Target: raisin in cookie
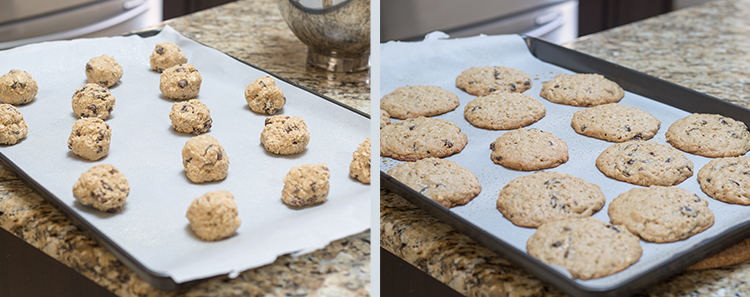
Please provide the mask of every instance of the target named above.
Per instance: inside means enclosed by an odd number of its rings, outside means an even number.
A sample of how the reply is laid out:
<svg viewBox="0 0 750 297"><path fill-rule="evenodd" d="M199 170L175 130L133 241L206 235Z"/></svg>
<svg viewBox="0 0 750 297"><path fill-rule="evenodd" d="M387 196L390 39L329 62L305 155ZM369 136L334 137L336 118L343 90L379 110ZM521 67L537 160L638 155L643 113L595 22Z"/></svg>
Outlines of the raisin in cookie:
<svg viewBox="0 0 750 297"><path fill-rule="evenodd" d="M156 71L160 73L169 68L179 64L183 64L187 63L187 58L179 46L171 42L163 42L161 43L157 43L154 50L150 56L150 65L152 70Z"/></svg>
<svg viewBox="0 0 750 297"><path fill-rule="evenodd" d="M282 199L283 203L292 208L300 208L318 205L325 202L330 188L329 182L330 172L325 163L318 164L304 164L300 166L293 167L283 179L284 185L282 192Z"/></svg>
<svg viewBox="0 0 750 297"><path fill-rule="evenodd" d="M119 82L123 75L123 69L113 57L104 54L104 55L90 59L85 68L85 74L89 83L97 84L103 87L108 88Z"/></svg>
<svg viewBox="0 0 750 297"><path fill-rule="evenodd" d="M612 224L625 226L629 231L647 241L659 243L673 242L686 239L711 227L714 222L714 214L708 207L708 201L683 188L676 187L651 186L647 188L634 188L621 194L610 203L608 213Z"/></svg>
<svg viewBox="0 0 750 297"><path fill-rule="evenodd" d="M176 131L184 133L199 134L207 132L212 126L213 121L210 114L210 111L205 104L196 99L192 99L187 101L175 102L172 107L169 116L173 127Z"/></svg>
<svg viewBox="0 0 750 297"><path fill-rule="evenodd" d="M111 127L99 118L82 118L75 121L72 126L72 130L68 140L68 148L72 150L75 154L85 159L93 161L101 159L108 154L111 141Z"/></svg>
<svg viewBox="0 0 750 297"><path fill-rule="evenodd" d="M233 195L227 191L220 190L207 193L193 200L187 211L186 216L194 233L201 239L207 241L215 241L232 236L242 223L238 215L238 208Z"/></svg>
<svg viewBox="0 0 750 297"><path fill-rule="evenodd" d="M426 158L421 160L399 164L388 171L388 175L403 183L407 186L422 194L441 205L448 208L467 204L481 192L481 186L475 175L469 170L452 161L435 158Z"/></svg>
<svg viewBox="0 0 750 297"><path fill-rule="evenodd" d="M486 66L482 67L472 67L462 72L456 79L456 86L470 94L478 96L486 95L493 92L523 92L531 88L531 81L528 75L523 71L511 68L500 66Z"/></svg>
<svg viewBox="0 0 750 297"><path fill-rule="evenodd" d="M349 169L350 169L350 176L356 179L365 184L370 184L371 172L371 149L370 151L371 142L368 136L365 141L361 143L353 154Z"/></svg>
<svg viewBox="0 0 750 297"><path fill-rule="evenodd" d="M697 177L702 190L705 193L710 197L724 202L743 205L750 205L750 158L746 157L728 157L714 159L710 161L699 170Z"/></svg>
<svg viewBox="0 0 750 297"><path fill-rule="evenodd" d="M528 171L552 168L556 167L568 161L569 157L567 143L563 140L558 138L551 133L532 128L533 129L518 129L509 131L496 139L490 146L492 152L490 156L493 162L509 169Z"/></svg>
<svg viewBox="0 0 750 297"><path fill-rule="evenodd" d="M310 133L308 132L306 124L302 118L298 116L279 115L266 118L264 127L261 133L260 140L265 149L269 152L280 155L290 155L303 152L310 140Z"/></svg>
<svg viewBox="0 0 750 297"><path fill-rule="evenodd" d="M663 186L676 185L693 175L693 163L684 154L670 146L650 141L629 141L612 145L604 150L596 159L596 165L599 170L608 177L633 184L644 186L658 185Z"/></svg>
<svg viewBox="0 0 750 297"><path fill-rule="evenodd" d="M80 118L89 117L95 117L104 120L106 120L115 107L115 98L106 87L103 87L97 84L87 83L81 89L77 89L72 97L72 109L76 116Z"/></svg>
<svg viewBox="0 0 750 297"><path fill-rule="evenodd" d="M647 140L653 138L660 127L661 122L648 112L635 107L630 107L614 103L610 103L580 110L575 113L571 121L571 125L575 131L579 134L611 142L622 142L630 140Z"/></svg>
<svg viewBox="0 0 750 297"><path fill-rule="evenodd" d="M446 157L461 152L466 145L468 141L467 137L456 124L445 120L432 118L418 117L393 123L384 127L380 131L380 155L404 161L413 161L429 157Z"/></svg>
<svg viewBox="0 0 750 297"><path fill-rule="evenodd" d="M497 203L498 210L515 225L525 227L537 227L546 222L560 219L589 217L600 210L605 203L606 199L604 194L599 187L580 178L558 172L542 171L513 179L501 190Z"/></svg>
<svg viewBox="0 0 750 297"><path fill-rule="evenodd" d="M246 86L244 95L249 107L253 112L264 114L273 115L285 105L286 99L282 91L276 84L274 79L269 76L259 78Z"/></svg>
<svg viewBox="0 0 750 297"><path fill-rule="evenodd" d="M580 279L584 280L598 278L616 273L637 262L643 253L638 237L630 233L627 229L597 220L591 217L585 218L576 218L553 221L542 224L532 236L527 240L527 252L533 257L549 265L559 265L565 267L574 279Z"/></svg>
<svg viewBox="0 0 750 297"><path fill-rule="evenodd" d="M73 195L79 203L95 208L99 210L111 213L117 212L124 204L129 193L130 188L126 176L113 166L109 164L100 164L92 167L83 173L73 187Z"/></svg>
<svg viewBox="0 0 750 297"><path fill-rule="evenodd" d="M597 74L579 74L569 75L559 74L553 79L543 83L543 85L540 96L551 102L575 106L582 106L586 107L618 102L624 97L624 90L616 83L605 78L601 75Z"/></svg>
<svg viewBox="0 0 750 297"><path fill-rule="evenodd" d="M27 135L28 131L28 127L21 112L15 107L9 104L0 104L0 144L5 145L13 145L17 143Z"/></svg>
<svg viewBox="0 0 750 297"><path fill-rule="evenodd" d="M192 138L187 141L182 150L182 156L184 169L188 178L195 183L199 183L222 180L226 178L228 172L229 160L227 155L223 148L215 138L209 135L200 135Z"/></svg>
<svg viewBox="0 0 750 297"><path fill-rule="evenodd" d="M446 113L453 110L459 106L459 100L457 96L451 92L436 86L414 85L416 86L408 86L400 87L382 98L380 104L380 109L386 111L391 117L399 119L415 118L421 116L434 116Z"/></svg>
<svg viewBox="0 0 750 297"><path fill-rule="evenodd" d="M391 124L390 115L384 110L380 109L380 129L381 129L385 126Z"/></svg>
<svg viewBox="0 0 750 297"><path fill-rule="evenodd" d="M0 76L0 102L8 104L20 105L28 103L32 101L38 92L38 84L32 76L23 70L11 69L9 73Z"/></svg>
<svg viewBox="0 0 750 297"><path fill-rule="evenodd" d="M170 99L177 100L196 98L199 94L202 78L197 69L191 64L178 64L163 71L160 77L160 90L164 96Z"/></svg>
<svg viewBox="0 0 750 297"><path fill-rule="evenodd" d="M498 93L500 92L478 97L471 101L465 106L464 113L464 117L473 125L480 128L499 130L505 130L521 128L532 124L538 121L545 116L546 110L543 104L529 95L516 93Z"/></svg>
<svg viewBox="0 0 750 297"><path fill-rule="evenodd" d="M685 152L706 157L731 157L743 155L750 150L750 134L745 123L726 117L716 114L692 114L673 123L669 128L665 135L667 140L672 146Z"/></svg>

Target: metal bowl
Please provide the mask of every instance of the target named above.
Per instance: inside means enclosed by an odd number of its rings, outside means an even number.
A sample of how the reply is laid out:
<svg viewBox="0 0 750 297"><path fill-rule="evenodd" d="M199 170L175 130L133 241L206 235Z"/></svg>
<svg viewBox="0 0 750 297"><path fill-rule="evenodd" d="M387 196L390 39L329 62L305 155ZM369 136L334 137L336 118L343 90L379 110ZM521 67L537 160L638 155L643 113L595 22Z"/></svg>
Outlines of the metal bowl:
<svg viewBox="0 0 750 297"><path fill-rule="evenodd" d="M307 61L313 65L333 72L353 72L367 70L369 66L370 34L370 0L276 0L277 4L283 18L292 31L308 48Z"/></svg>

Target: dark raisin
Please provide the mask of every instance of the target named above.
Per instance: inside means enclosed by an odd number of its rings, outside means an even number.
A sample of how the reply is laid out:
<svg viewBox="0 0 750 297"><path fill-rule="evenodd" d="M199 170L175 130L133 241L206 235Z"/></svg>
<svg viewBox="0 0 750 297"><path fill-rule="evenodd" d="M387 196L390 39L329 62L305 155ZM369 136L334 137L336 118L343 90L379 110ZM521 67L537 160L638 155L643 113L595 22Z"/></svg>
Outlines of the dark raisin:
<svg viewBox="0 0 750 297"><path fill-rule="evenodd" d="M637 134L632 137L632 140L642 140L643 138L642 134L640 133Z"/></svg>
<svg viewBox="0 0 750 297"><path fill-rule="evenodd" d="M736 185L741 187L741 184L734 180L730 179L729 180L729 181Z"/></svg>
<svg viewBox="0 0 750 297"><path fill-rule="evenodd" d="M266 88L267 87L265 83L261 80L260 82L259 80L259 84L264 88Z"/></svg>
<svg viewBox="0 0 750 297"><path fill-rule="evenodd" d="M409 126L409 129L410 131L416 128L416 126Z"/></svg>
<svg viewBox="0 0 750 297"><path fill-rule="evenodd" d="M621 232L616 226L609 224L607 224L606 227L611 229L619 233Z"/></svg>
<svg viewBox="0 0 750 297"><path fill-rule="evenodd" d="M503 158L499 156L495 157L494 156L494 160L498 161L502 161Z"/></svg>
<svg viewBox="0 0 750 297"><path fill-rule="evenodd" d="M624 125L624 129L625 128L627 132L631 132L631 127L630 129L629 125Z"/></svg>
<svg viewBox="0 0 750 297"><path fill-rule="evenodd" d="M178 81L178 85L179 87L184 89L185 88L188 86L188 81L184 79Z"/></svg>
<svg viewBox="0 0 750 297"><path fill-rule="evenodd" d="M690 217L696 217L699 215L698 212L694 209L688 206L683 206L679 208L680 213L683 215Z"/></svg>
<svg viewBox="0 0 750 297"><path fill-rule="evenodd" d="M551 141L549 141L549 145L552 146L554 146L554 143Z"/></svg>
<svg viewBox="0 0 750 297"><path fill-rule="evenodd" d="M666 163L669 163L674 159L670 157L665 160Z"/></svg>
<svg viewBox="0 0 750 297"><path fill-rule="evenodd" d="M87 62L85 69L86 67L86 71L93 71L93 67L89 64Z"/></svg>
<svg viewBox="0 0 750 297"><path fill-rule="evenodd" d="M553 208L557 207L558 203L557 204L558 200L555 196L552 196L550 200L550 206Z"/></svg>
<svg viewBox="0 0 750 297"><path fill-rule="evenodd" d="M633 159L631 159L625 163L629 164L627 165L631 165L635 163L635 160Z"/></svg>
<svg viewBox="0 0 750 297"><path fill-rule="evenodd" d="M523 85L524 84L526 86L530 86L531 84L531 82L529 81L524 81Z"/></svg>
<svg viewBox="0 0 750 297"><path fill-rule="evenodd" d="M100 84L103 85L108 85L109 84L108 81L100 81Z"/></svg>
<svg viewBox="0 0 750 297"><path fill-rule="evenodd" d="M723 118L719 120L719 123L724 125L728 125L728 122Z"/></svg>
<svg viewBox="0 0 750 297"><path fill-rule="evenodd" d="M181 109L181 113L184 113L188 111L188 107L189 108L193 109L192 105L183 105Z"/></svg>
<svg viewBox="0 0 750 297"><path fill-rule="evenodd" d="M217 160L222 160L223 156L222 150L220 149L217 153Z"/></svg>
<svg viewBox="0 0 750 297"><path fill-rule="evenodd" d="M481 109L481 106L476 106L472 108L471 111L472 112L473 112L478 109Z"/></svg>
<svg viewBox="0 0 750 297"><path fill-rule="evenodd" d="M557 241L553 243L552 246L553 247L558 247L562 246L563 243L561 241Z"/></svg>
<svg viewBox="0 0 750 297"><path fill-rule="evenodd" d="M516 90L516 85L512 83L509 85L510 89L511 92L515 92L517 89Z"/></svg>
<svg viewBox="0 0 750 297"><path fill-rule="evenodd" d="M269 125L271 122L270 118L266 118L265 121L264 125Z"/></svg>
<svg viewBox="0 0 750 297"><path fill-rule="evenodd" d="M496 91L496 88L493 87L489 89L490 94L491 93Z"/></svg>
<svg viewBox="0 0 750 297"><path fill-rule="evenodd" d="M98 110L98 107L94 104L89 104L86 108L90 110L95 114L97 114Z"/></svg>
<svg viewBox="0 0 750 297"><path fill-rule="evenodd" d="M495 150L495 143L494 142L490 144L490 148L491 150Z"/></svg>
<svg viewBox="0 0 750 297"><path fill-rule="evenodd" d="M454 144L450 141L448 139L444 139L444 144L447 148L451 148Z"/></svg>
<svg viewBox="0 0 750 297"><path fill-rule="evenodd" d="M588 128L587 125L583 125L582 127L581 125L581 132L587 131L585 130Z"/></svg>
<svg viewBox="0 0 750 297"><path fill-rule="evenodd" d="M164 48L160 46L157 46L156 49L156 53L160 55L163 55L165 52Z"/></svg>
<svg viewBox="0 0 750 297"><path fill-rule="evenodd" d="M317 183L312 183L310 186L312 191L315 192L316 190Z"/></svg>
<svg viewBox="0 0 750 297"><path fill-rule="evenodd" d="M555 179L551 179L545 182L544 183L545 186L556 185L556 184L560 184L561 182Z"/></svg>
<svg viewBox="0 0 750 297"><path fill-rule="evenodd" d="M101 153L103 150L102 146L98 146L97 149L97 153Z"/></svg>
<svg viewBox="0 0 750 297"><path fill-rule="evenodd" d="M493 71L493 75L496 80L499 80L500 79L500 75L501 73L496 69Z"/></svg>

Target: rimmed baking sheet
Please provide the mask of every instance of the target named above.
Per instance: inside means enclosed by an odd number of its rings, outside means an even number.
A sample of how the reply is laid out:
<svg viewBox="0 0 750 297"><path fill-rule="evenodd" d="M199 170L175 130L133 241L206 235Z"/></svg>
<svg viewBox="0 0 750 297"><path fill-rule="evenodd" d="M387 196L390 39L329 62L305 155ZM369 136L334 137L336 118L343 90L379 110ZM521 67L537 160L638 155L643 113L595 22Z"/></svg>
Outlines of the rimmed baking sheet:
<svg viewBox="0 0 750 297"><path fill-rule="evenodd" d="M535 128L552 133L568 143L570 159L566 163L548 170L570 174L599 185L608 199L603 209L593 216L597 219L608 222L607 208L610 202L620 194L636 186L605 177L595 166L595 158L612 143L579 135L569 126L574 112L583 108L551 103L539 96L542 83L561 73L612 71L603 74L623 85L627 92L619 104L637 107L651 112L662 123L659 132L651 141L666 144L664 133L673 122L694 112L707 112L730 111L726 115L745 121L750 118L750 113L745 109L721 103L713 98L687 90L679 91L691 93L690 98L669 99L660 101L676 100L695 107L688 112L637 94L630 90L636 90L641 94L670 92L679 87L591 57L536 40L515 35L485 36L454 39L441 39L438 32L419 42L392 42L381 44L381 93L386 94L401 86L418 84L439 86L458 95L461 103L457 110L435 117L456 123L468 137L468 144L461 153L447 158L471 170L478 178L482 187L480 195L466 205L447 210L414 191L409 191L383 172L403 162L381 157L381 169L385 185L405 195L412 201L461 230L535 274L573 295L598 293L621 294L631 293L648 283L668 276L705 256L719 245L726 246L736 239L727 239L728 235L737 233L750 224L750 208L709 199L709 206L716 216L715 226L686 240L674 243L659 244L640 241L644 251L639 262L616 274L593 280L573 280L564 269L547 266L526 254L526 241L537 229L514 226L496 208L498 193L511 179L532 173L506 169L491 162L489 144L506 132L476 128L465 120L463 114L465 105L475 97L455 87L455 79L462 71L474 66L504 66L524 70L532 79L532 88L523 93L531 95L544 104L547 111L546 116L538 122L526 128ZM689 154L685 154L694 164L694 175L679 185L703 197L707 197L700 189L696 179L697 171L711 159ZM632 76L645 81L662 90L643 91L631 84ZM559 63L575 71L557 66L550 63ZM571 54L559 57L559 51ZM542 51L534 51L541 45ZM654 94L663 97L671 95Z"/></svg>
<svg viewBox="0 0 750 297"><path fill-rule="evenodd" d="M45 196L90 230L122 260L158 289L174 290L191 281L218 275L236 273L273 262L279 255L310 252L323 247L332 241L370 228L369 187L349 177L349 165L356 147L369 136L369 120L366 114L348 109L333 101L276 78L277 85L284 91L288 103L277 114L302 116L312 137L304 153L290 156L277 156L264 151L259 139L267 115L255 114L248 107L243 94L246 85L267 73L183 36L168 26L151 37L129 36L49 42L24 46L0 52L0 70L4 73L14 68L28 71L39 83L39 92L33 102L19 107L29 126L28 136L17 145L0 147L4 159ZM230 161L228 177L223 181L201 184L192 183L185 177L180 150L191 136L172 130L169 114L174 101L165 98L159 91L160 74L150 70L149 57L156 44L167 40L179 45L201 74L203 81L198 99L205 103L211 111L213 126L208 133L222 144ZM112 127L112 141L108 157L92 162L78 157L66 148L74 118L70 98L86 81L84 68L88 59L104 54L113 56L124 69L123 79L110 90L117 100L114 110L106 122ZM185 213L194 198L214 190L228 190L234 195L242 223L234 236L217 242L200 241L191 231ZM113 214L102 213L77 203L72 195L72 186L81 174L90 167L104 163L112 164L127 176L131 191L123 211ZM299 210L289 209L280 200L284 176L295 165L326 163L331 172L329 200L320 206Z"/></svg>

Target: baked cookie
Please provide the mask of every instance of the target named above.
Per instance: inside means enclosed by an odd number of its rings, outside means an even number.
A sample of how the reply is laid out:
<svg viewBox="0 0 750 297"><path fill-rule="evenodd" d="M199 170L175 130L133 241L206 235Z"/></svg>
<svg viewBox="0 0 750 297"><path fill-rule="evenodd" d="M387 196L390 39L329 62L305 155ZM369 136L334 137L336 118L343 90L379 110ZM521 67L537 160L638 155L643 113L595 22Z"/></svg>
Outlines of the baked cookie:
<svg viewBox="0 0 750 297"><path fill-rule="evenodd" d="M622 226L617 226L597 220L591 217L575 218L552 221L542 224L532 236L527 240L527 252L533 257L549 265L559 265L565 267L574 279L580 279L584 280L598 278L613 274L622 270L637 262L641 258L642 250L638 237L632 234Z"/></svg>
<svg viewBox="0 0 750 297"><path fill-rule="evenodd" d="M361 143L353 154L349 169L350 169L350 176L356 179L365 184L370 184L371 172L371 142L368 136L365 141Z"/></svg>
<svg viewBox="0 0 750 297"><path fill-rule="evenodd" d="M177 100L196 98L199 93L202 80L201 76L197 69L191 64L178 64L163 71L160 77L160 90L164 96L170 99Z"/></svg>
<svg viewBox="0 0 750 297"><path fill-rule="evenodd" d="M542 171L519 177L512 180L501 190L497 202L497 208L505 217L517 226L535 228L546 222L560 219L589 217L600 210L605 203L606 199L599 186L587 182L583 179L566 174L548 171Z"/></svg>
<svg viewBox="0 0 750 297"><path fill-rule="evenodd" d="M686 239L711 227L714 222L714 214L708 207L708 201L685 189L678 187L651 186L647 188L634 188L621 194L610 203L608 213L612 224L624 226L632 233L647 241L659 243L665 243L678 241Z"/></svg>
<svg viewBox="0 0 750 297"><path fill-rule="evenodd" d="M89 83L97 84L103 87L108 88L119 82L123 75L123 69L113 57L104 54L104 55L90 59L85 68L85 74Z"/></svg>
<svg viewBox="0 0 750 297"><path fill-rule="evenodd" d="M467 137L456 124L445 120L432 118L419 117L410 119L399 121L386 126L380 129L380 152L381 156L390 157L398 160L407 161L413 161L429 157L436 157L440 158L445 157L461 152L466 145L468 141Z"/></svg>
<svg viewBox="0 0 750 297"><path fill-rule="evenodd" d="M453 110L459 106L459 100L457 96L451 92L436 86L414 85L416 86L408 86L400 87L383 97L380 102L380 109L386 111L391 117L399 119L415 118L421 116L429 117L446 113Z"/></svg>
<svg viewBox="0 0 750 297"><path fill-rule="evenodd" d="M390 124L391 123L390 116L385 110L380 109L380 129L381 129L385 126Z"/></svg>
<svg viewBox="0 0 750 297"><path fill-rule="evenodd" d="M543 104L529 95L517 93L507 93L497 92L478 97L471 101L465 106L464 113L464 117L473 125L480 128L499 130L505 130L521 128L533 124L545 116L546 110Z"/></svg>
<svg viewBox="0 0 750 297"><path fill-rule="evenodd" d="M113 110L115 106L115 98L106 87L103 87L97 84L87 83L81 89L77 89L72 97L72 109L76 116L80 118L89 117L94 117L105 120Z"/></svg>
<svg viewBox="0 0 750 297"><path fill-rule="evenodd" d="M199 134L209 131L212 126L212 119L208 107L203 103L196 99L192 99L187 101L175 102L172 107L169 116L173 127L176 131L184 133Z"/></svg>
<svg viewBox="0 0 750 297"><path fill-rule="evenodd" d="M157 43L154 50L150 56L150 65L152 70L156 71L160 73L164 70L179 64L183 64L187 63L187 58L179 46L171 42L163 42L161 43Z"/></svg>
<svg viewBox="0 0 750 297"><path fill-rule="evenodd" d="M563 140L558 138L551 133L532 128L530 129L518 129L509 131L496 139L490 146L492 152L490 156L493 162L509 169L528 171L552 168L556 167L568 161L569 157L567 143Z"/></svg>
<svg viewBox="0 0 750 297"><path fill-rule="evenodd" d="M653 138L660 127L660 121L648 112L635 107L626 106L615 103L610 103L583 109L576 112L572 118L571 125L575 131L579 134L611 142L622 142L630 140L647 140Z"/></svg>
<svg viewBox="0 0 750 297"><path fill-rule="evenodd" d="M241 220L238 215L238 208L233 195L227 191L221 190L207 193L193 200L187 211L186 216L194 233L201 239L207 241L215 241L232 236L241 224Z"/></svg>
<svg viewBox="0 0 750 297"><path fill-rule="evenodd" d="M8 104L20 105L28 103L32 101L38 92L38 84L32 76L23 70L11 69L9 73L0 76L0 102Z"/></svg>
<svg viewBox="0 0 750 297"><path fill-rule="evenodd" d="M290 155L303 152L310 140L310 134L304 121L301 117L297 116L278 115L266 118L264 127L261 133L260 140L265 149L269 152L280 155Z"/></svg>
<svg viewBox="0 0 750 297"><path fill-rule="evenodd" d="M577 74L571 75L559 74L553 79L543 83L540 96L551 102L575 106L582 106L586 107L618 102L624 97L624 90L616 83L605 78L601 75L597 74Z"/></svg>
<svg viewBox="0 0 750 297"><path fill-rule="evenodd" d="M283 203L292 208L300 208L317 205L324 203L329 192L329 183L330 171L324 162L319 164L304 164L297 167L293 167L283 179L284 185L282 192L282 199Z"/></svg>
<svg viewBox="0 0 750 297"><path fill-rule="evenodd" d="M259 78L250 84L248 84L245 90L245 98L251 110L257 113L272 115L285 106L286 100L282 90L275 84L275 80L269 76Z"/></svg>
<svg viewBox="0 0 750 297"><path fill-rule="evenodd" d="M227 155L223 148L215 138L209 135L200 135L192 138L187 141L182 150L182 154L183 164L186 175L192 182L199 183L222 180L226 178L228 172L229 160Z"/></svg>
<svg viewBox="0 0 750 297"><path fill-rule="evenodd" d="M426 158L413 162L409 162L400 164L392 168L388 171L388 175L443 206L447 208L464 205L468 203L481 192L481 186L475 175L469 170L452 161L436 158Z"/></svg>
<svg viewBox="0 0 750 297"><path fill-rule="evenodd" d="M456 79L456 86L470 94L478 96L486 95L493 92L523 92L531 88L531 80L525 72L516 69L500 66L485 66L483 67L472 67L462 72Z"/></svg>
<svg viewBox="0 0 750 297"><path fill-rule="evenodd" d="M72 126L72 130L68 140L68 148L72 150L75 154L85 159L93 161L98 160L107 155L110 147L111 139L111 127L99 118L82 118L75 121Z"/></svg>
<svg viewBox="0 0 750 297"><path fill-rule="evenodd" d="M73 195L77 201L83 205L92 207L105 212L112 213L117 212L124 204L129 193L130 188L127 180L124 174L122 173L112 165L108 164L100 164L92 167L83 173L73 187Z"/></svg>
<svg viewBox="0 0 750 297"><path fill-rule="evenodd" d="M673 123L669 128L665 135L667 140L672 146L685 152L711 158L720 157L731 157L743 155L750 150L750 133L745 123L726 117L716 114L692 114Z"/></svg>
<svg viewBox="0 0 750 297"><path fill-rule="evenodd" d="M712 198L728 203L744 205L750 205L750 157L730 157L714 159L710 161L698 171L697 178L703 192Z"/></svg>
<svg viewBox="0 0 750 297"><path fill-rule="evenodd" d="M596 159L596 166L602 173L611 178L633 184L644 186L649 186L653 185L666 186L676 185L693 175L693 163L684 154L670 146L650 141L628 141L612 145L604 150Z"/></svg>
<svg viewBox="0 0 750 297"><path fill-rule="evenodd" d="M17 143L27 135L28 131L28 127L21 112L15 107L9 104L0 104L0 145L12 145Z"/></svg>

